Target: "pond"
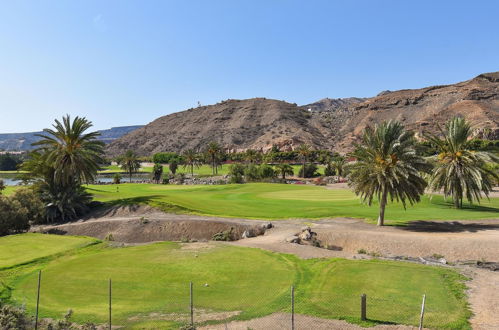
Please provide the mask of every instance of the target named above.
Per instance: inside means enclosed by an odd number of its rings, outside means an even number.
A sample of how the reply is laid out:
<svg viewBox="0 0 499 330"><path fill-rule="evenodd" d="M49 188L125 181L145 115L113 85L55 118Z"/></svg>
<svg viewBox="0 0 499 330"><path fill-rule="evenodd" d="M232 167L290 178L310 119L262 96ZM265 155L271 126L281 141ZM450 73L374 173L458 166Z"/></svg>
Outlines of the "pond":
<svg viewBox="0 0 499 330"><path fill-rule="evenodd" d="M17 174L13 173L0 174L0 180L3 180L5 185L10 186L18 185L22 183ZM148 173L140 173L138 174L133 174L131 180L136 183L139 182L147 182L151 179L151 175ZM114 174L101 174L96 177L95 183L112 183ZM126 174L122 174L121 183L130 182L130 178Z"/></svg>

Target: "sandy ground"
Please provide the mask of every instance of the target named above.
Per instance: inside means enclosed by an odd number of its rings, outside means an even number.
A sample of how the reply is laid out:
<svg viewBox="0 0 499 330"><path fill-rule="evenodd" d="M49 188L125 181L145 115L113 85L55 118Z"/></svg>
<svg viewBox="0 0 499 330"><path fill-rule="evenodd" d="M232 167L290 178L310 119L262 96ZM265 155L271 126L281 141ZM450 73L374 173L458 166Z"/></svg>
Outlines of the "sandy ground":
<svg viewBox="0 0 499 330"><path fill-rule="evenodd" d="M289 330L291 327L291 317L289 314L277 313L268 316L247 321L235 321L225 324L211 325L197 328L200 330L245 330L249 329L258 330ZM356 325L340 320L330 320L302 315L295 315L295 330L331 330L335 329L348 330L366 329ZM418 329L415 327L396 325L379 325L377 326L368 328L368 329L383 330L393 330L398 329L403 330Z"/></svg>
<svg viewBox="0 0 499 330"><path fill-rule="evenodd" d="M274 228L266 231L264 235L226 243L231 245L258 248L276 252L293 254L303 258L333 257L354 258L366 258L367 256L357 254L359 248L386 256L399 256L422 257L438 254L442 255L449 261L480 260L499 261L499 220L473 221L428 221L414 222L405 227L377 227L357 219L335 218L319 220L298 219L274 221ZM233 227L240 232L249 228L259 228L269 221L233 219L187 215L166 214L148 207L131 207L111 210L95 214L91 217L73 223L56 226L35 227L35 231L50 231L64 234L87 235L102 238L111 232L116 240L122 239L132 242L141 242L178 239L182 236L193 238L198 235L202 238L210 237L214 232ZM472 279L469 283L469 301L474 314L471 322L474 329L499 329L499 272L466 267L458 268ZM289 243L285 240L299 232L303 226L309 226L318 234L318 238L335 249L331 250ZM271 323L271 329L286 329L285 323L280 323L283 315L272 315L261 319L233 323L228 329L270 329L258 325ZM342 321L317 319L311 320L303 320L303 324L307 324L306 328L321 329L357 329L357 327ZM207 248L214 242L193 245L186 244L185 248ZM383 326L374 329L410 329L406 327ZM208 327L204 329L226 329L224 327ZM147 219L147 224L142 223L143 218Z"/></svg>

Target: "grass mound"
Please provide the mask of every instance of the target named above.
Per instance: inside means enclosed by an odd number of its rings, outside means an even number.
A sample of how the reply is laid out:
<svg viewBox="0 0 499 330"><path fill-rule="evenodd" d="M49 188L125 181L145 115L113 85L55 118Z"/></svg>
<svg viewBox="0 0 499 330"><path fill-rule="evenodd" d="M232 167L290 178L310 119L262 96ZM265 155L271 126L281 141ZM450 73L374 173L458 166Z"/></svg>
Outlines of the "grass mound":
<svg viewBox="0 0 499 330"><path fill-rule="evenodd" d="M0 237L0 269L10 268L11 267L28 263L63 252L92 244L98 241L96 239L84 237L66 236L52 235L31 233Z"/></svg>

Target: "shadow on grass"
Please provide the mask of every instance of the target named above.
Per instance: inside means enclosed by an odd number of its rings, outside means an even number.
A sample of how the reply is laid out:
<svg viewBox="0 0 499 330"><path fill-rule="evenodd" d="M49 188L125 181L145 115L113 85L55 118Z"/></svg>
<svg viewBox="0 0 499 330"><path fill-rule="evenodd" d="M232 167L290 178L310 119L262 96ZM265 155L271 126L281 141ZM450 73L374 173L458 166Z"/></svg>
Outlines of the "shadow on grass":
<svg viewBox="0 0 499 330"><path fill-rule="evenodd" d="M477 222L467 223L467 221L412 221L400 226L396 226L397 228L408 231L421 232L447 232L451 233L464 232L476 232L484 230L499 230L499 222L490 223L486 223L487 220L482 220L481 222Z"/></svg>

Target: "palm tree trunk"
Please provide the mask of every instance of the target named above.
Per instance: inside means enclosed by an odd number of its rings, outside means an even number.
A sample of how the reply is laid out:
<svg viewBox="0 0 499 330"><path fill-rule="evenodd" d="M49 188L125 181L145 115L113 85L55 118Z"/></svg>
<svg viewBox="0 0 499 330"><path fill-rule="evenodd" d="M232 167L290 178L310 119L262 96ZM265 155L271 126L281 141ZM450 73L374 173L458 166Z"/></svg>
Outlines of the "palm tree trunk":
<svg viewBox="0 0 499 330"><path fill-rule="evenodd" d="M457 209L461 208L461 205L459 196L457 192L454 192L453 197L454 207Z"/></svg>
<svg viewBox="0 0 499 330"><path fill-rule="evenodd" d="M306 161L304 157L303 162L302 169L303 173L302 174L304 179L306 176L305 172L305 167Z"/></svg>
<svg viewBox="0 0 499 330"><path fill-rule="evenodd" d="M193 166L195 165L192 164L190 165L191 169L191 177L193 177Z"/></svg>
<svg viewBox="0 0 499 330"><path fill-rule="evenodd" d="M132 183L132 171L130 171L129 174L129 182Z"/></svg>
<svg viewBox="0 0 499 330"><path fill-rule="evenodd" d="M383 226L384 224L384 219L385 211L387 200L387 189L385 188L382 194L382 197L380 203L379 215L377 225L379 226Z"/></svg>

